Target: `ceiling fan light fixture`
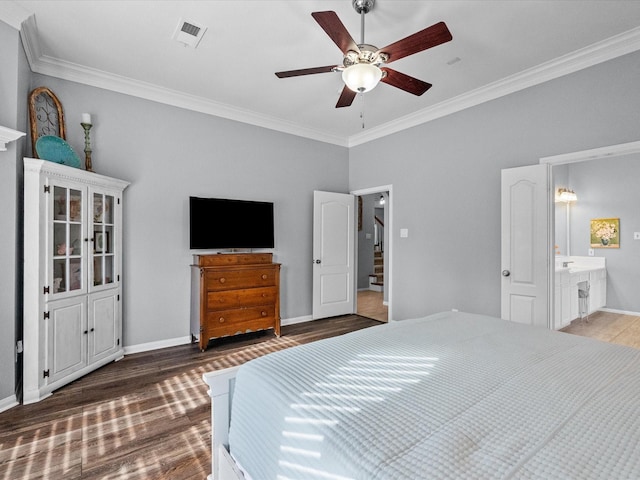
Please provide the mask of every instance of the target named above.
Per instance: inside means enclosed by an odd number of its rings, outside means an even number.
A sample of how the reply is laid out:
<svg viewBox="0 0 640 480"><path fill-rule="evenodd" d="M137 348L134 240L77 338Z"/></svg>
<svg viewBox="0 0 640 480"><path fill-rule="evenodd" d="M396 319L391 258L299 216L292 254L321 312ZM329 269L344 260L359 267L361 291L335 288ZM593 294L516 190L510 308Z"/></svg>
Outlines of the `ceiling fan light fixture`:
<svg viewBox="0 0 640 480"><path fill-rule="evenodd" d="M342 73L342 78L347 87L351 90L358 93L362 93L370 91L378 84L382 77L382 70L377 66L367 63L357 63L344 69Z"/></svg>

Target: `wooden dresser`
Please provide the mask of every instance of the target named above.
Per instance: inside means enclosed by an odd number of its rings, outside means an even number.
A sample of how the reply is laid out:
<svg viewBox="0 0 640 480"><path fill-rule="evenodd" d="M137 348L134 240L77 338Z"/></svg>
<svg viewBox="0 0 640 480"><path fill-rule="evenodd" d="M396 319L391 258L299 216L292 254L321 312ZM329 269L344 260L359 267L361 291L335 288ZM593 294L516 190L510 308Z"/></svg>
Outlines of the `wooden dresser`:
<svg viewBox="0 0 640 480"><path fill-rule="evenodd" d="M244 253L240 254L225 254L195 255L192 267L191 332L194 343L199 342L200 350L205 351L210 339L273 328L276 335L280 337L279 282L280 264L273 263L271 253Z"/></svg>

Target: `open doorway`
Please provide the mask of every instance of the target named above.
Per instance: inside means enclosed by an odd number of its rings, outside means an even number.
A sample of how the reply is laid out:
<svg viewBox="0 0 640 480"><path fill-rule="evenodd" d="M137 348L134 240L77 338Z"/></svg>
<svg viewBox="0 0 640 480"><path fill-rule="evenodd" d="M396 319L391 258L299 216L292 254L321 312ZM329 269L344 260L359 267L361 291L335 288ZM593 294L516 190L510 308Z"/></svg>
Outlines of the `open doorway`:
<svg viewBox="0 0 640 480"><path fill-rule="evenodd" d="M352 192L357 198L358 212L357 216L356 249L356 263L357 267L356 284L356 313L363 316L385 322L389 319L391 282L390 267L391 250L390 239L391 208L390 187L380 187Z"/></svg>
<svg viewBox="0 0 640 480"><path fill-rule="evenodd" d="M565 330L580 315L574 278L579 274L584 276L578 280L588 280L587 300L585 304L586 313L605 312L599 316L607 320L611 314L639 317L640 305L633 289L637 282L637 258L634 254L634 242L633 231L629 228L616 232L619 247L612 250L592 244L590 229L594 218L623 217L620 221L632 226L638 224L637 203L638 199L632 179L637 177L638 159L640 152L640 141L626 143L541 158L539 163L549 163L553 168L554 184L550 195L557 195L559 187L570 188L577 195L568 203L556 203L556 222L549 227L554 233L556 254L550 260L550 269L556 272L553 276L555 296L552 328ZM596 267L604 267L604 271L592 271ZM598 326L600 334L605 327Z"/></svg>

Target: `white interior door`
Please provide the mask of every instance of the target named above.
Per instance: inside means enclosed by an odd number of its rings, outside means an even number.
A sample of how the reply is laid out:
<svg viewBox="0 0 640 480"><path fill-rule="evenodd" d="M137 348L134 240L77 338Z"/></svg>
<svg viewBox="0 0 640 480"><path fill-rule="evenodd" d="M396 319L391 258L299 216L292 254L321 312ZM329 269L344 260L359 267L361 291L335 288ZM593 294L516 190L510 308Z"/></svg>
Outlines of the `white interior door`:
<svg viewBox="0 0 640 480"><path fill-rule="evenodd" d="M345 314L355 313L354 291L355 271L355 219L354 215L355 205L355 199L354 195L329 192L314 191L313 259L313 299L312 318L316 319Z"/></svg>
<svg viewBox="0 0 640 480"><path fill-rule="evenodd" d="M502 170L502 254L501 315L503 319L542 327L550 328L552 294L551 289L552 284L550 262L552 244L550 227L553 213L550 194L551 176L549 164L542 164Z"/></svg>

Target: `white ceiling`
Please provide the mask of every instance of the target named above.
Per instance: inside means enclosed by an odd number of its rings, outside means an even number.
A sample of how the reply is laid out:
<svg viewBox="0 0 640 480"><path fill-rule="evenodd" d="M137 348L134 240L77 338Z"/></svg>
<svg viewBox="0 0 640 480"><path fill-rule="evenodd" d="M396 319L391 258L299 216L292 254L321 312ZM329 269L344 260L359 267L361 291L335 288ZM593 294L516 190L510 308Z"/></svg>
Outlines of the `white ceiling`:
<svg viewBox="0 0 640 480"><path fill-rule="evenodd" d="M18 28L22 24L23 42L33 71L349 147L580 69L640 49L640 1L514 0L495 1L477 0L460 1L378 0L365 20L365 41L380 48L443 20L453 35L452 41L394 62L392 68L433 84L432 88L419 98L384 83L355 100L350 108L334 108L343 85L338 72L280 79L273 72L336 64L342 61L342 53L311 16L313 11L334 10L356 41L360 42L360 16L353 10L351 0L157 1L126 0L42 1L2 1L0 19ZM209 28L197 48L185 47L171 38L181 18Z"/></svg>

